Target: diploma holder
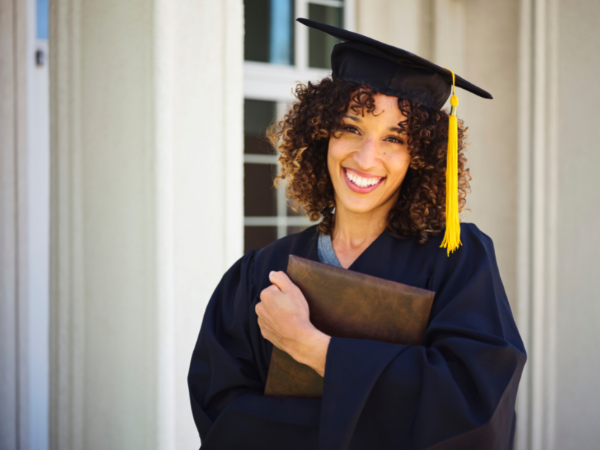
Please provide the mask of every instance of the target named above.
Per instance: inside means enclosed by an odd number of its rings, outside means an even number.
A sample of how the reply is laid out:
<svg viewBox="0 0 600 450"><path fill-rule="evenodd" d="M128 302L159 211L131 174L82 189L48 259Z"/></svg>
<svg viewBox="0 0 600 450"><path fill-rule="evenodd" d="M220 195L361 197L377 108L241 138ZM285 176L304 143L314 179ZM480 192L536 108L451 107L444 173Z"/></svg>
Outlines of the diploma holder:
<svg viewBox="0 0 600 450"><path fill-rule="evenodd" d="M374 340L396 344L418 345L422 344L434 297L434 292L348 270L290 255L287 270L288 277L300 288L308 303L310 310L310 321L319 330L334 337ZM321 399L323 390L323 378L311 368L294 360L290 355L274 346L269 367L264 395L271 397L290 396L288 397Z"/></svg>

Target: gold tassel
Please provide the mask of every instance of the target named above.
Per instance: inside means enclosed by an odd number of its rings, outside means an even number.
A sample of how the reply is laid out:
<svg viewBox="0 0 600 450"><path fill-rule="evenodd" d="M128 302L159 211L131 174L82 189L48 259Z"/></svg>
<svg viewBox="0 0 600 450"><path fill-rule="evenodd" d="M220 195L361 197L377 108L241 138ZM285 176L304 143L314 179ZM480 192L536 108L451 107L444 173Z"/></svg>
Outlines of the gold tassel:
<svg viewBox="0 0 600 450"><path fill-rule="evenodd" d="M453 81L452 97L450 101L451 105L451 112L449 118L448 141L446 183L446 226L444 239L440 247L447 248L448 256L462 244L460 240L460 223L458 207L458 123L456 114L456 110L458 105L458 99L455 94L455 76L451 70Z"/></svg>

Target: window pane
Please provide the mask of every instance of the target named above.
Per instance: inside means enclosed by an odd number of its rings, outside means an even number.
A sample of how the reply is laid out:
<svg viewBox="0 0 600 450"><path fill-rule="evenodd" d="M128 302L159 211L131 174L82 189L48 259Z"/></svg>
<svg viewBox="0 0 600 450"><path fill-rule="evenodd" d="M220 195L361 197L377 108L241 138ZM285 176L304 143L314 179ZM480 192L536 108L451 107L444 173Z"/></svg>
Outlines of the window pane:
<svg viewBox="0 0 600 450"><path fill-rule="evenodd" d="M331 69L331 64L330 57L334 45L341 41L321 31L309 27L309 67ZM313 4L309 4L309 19L335 26L343 28L343 9L339 7L333 7Z"/></svg>
<svg viewBox="0 0 600 450"><path fill-rule="evenodd" d="M244 153L249 154L275 154L266 138L266 130L275 117L276 111L276 102L256 100L250 100L246 99L244 103L244 130L245 138Z"/></svg>
<svg viewBox="0 0 600 450"><path fill-rule="evenodd" d="M276 190L273 185L273 180L276 175L277 166L272 164L256 164L246 163L244 166L244 216L277 216Z"/></svg>
<svg viewBox="0 0 600 450"><path fill-rule="evenodd" d="M291 0L271 0L270 34L271 34L269 53L269 61L274 64L290 65L294 65L294 56L293 52L294 48L294 19L293 15L294 7L294 2Z"/></svg>
<svg viewBox="0 0 600 450"><path fill-rule="evenodd" d="M269 28L270 16L270 0L244 0L245 24L245 43L244 47L246 60L265 62L269 62L269 46L270 32Z"/></svg>
<svg viewBox="0 0 600 450"><path fill-rule="evenodd" d="M49 0L36 0L36 35L37 39L44 40L48 40L49 6Z"/></svg>
<svg viewBox="0 0 600 450"><path fill-rule="evenodd" d="M244 232L244 253L254 249L262 248L269 244L277 239L277 228L275 227L246 226Z"/></svg>
<svg viewBox="0 0 600 450"><path fill-rule="evenodd" d="M293 18L294 4L293 0L244 0L245 12L245 60L287 65L293 65L294 59L294 22Z"/></svg>

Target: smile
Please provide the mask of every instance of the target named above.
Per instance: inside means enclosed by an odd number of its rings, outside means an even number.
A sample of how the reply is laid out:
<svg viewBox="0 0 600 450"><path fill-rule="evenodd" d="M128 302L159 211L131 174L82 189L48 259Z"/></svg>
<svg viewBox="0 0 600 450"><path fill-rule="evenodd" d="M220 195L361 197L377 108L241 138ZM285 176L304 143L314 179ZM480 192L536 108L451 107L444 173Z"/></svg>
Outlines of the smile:
<svg viewBox="0 0 600 450"><path fill-rule="evenodd" d="M349 186L353 191L361 193L367 193L372 191L378 187L385 179L387 177L380 177L376 176L366 177L364 175L360 175L356 172L351 169L342 167L344 173L344 177Z"/></svg>

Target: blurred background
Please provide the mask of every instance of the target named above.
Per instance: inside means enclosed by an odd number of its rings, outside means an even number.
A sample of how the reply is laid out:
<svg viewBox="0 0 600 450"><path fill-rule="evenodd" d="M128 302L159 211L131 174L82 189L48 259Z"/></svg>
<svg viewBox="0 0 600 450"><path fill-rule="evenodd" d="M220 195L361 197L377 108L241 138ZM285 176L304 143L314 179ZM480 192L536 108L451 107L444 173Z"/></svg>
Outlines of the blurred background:
<svg viewBox="0 0 600 450"><path fill-rule="evenodd" d="M336 40L294 23L294 17L307 17L359 32L416 53L452 70L494 94L492 102L459 91L459 115L470 128L468 157L474 181L463 221L474 222L494 240L502 278L530 357L519 390L516 450L599 449L600 438L600 351L598 278L600 274L600 194L598 179L600 130L596 108L600 100L600 1L591 0L0 0L0 450L193 449L200 445L189 407L186 378L189 361L208 299L225 270L245 252L310 225L305 215L292 211L282 191L271 186L279 164L264 137L265 130L292 102L295 82L319 79L330 72L329 53Z"/></svg>

